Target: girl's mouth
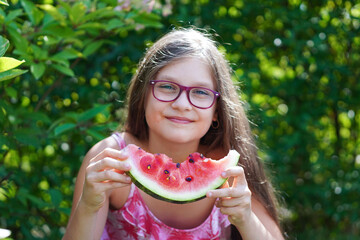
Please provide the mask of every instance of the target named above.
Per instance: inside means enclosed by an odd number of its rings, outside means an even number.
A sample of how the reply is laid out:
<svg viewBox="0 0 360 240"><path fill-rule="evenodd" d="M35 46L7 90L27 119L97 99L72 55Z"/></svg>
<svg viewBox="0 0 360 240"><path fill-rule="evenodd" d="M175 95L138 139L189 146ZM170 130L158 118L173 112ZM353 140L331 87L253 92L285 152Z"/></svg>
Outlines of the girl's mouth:
<svg viewBox="0 0 360 240"><path fill-rule="evenodd" d="M193 122L192 120L187 118L174 116L168 116L170 117L165 117L169 120L176 123L184 124L188 124Z"/></svg>

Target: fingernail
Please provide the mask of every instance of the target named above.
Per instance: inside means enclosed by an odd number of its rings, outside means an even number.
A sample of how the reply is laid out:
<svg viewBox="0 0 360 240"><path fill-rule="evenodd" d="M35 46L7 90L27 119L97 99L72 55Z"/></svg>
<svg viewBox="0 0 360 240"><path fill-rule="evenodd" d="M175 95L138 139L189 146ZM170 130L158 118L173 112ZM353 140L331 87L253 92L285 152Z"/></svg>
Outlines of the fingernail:
<svg viewBox="0 0 360 240"><path fill-rule="evenodd" d="M222 177L226 177L226 172L222 172L221 175Z"/></svg>
<svg viewBox="0 0 360 240"><path fill-rule="evenodd" d="M211 191L210 193L209 191L207 194L207 197L211 197L212 195Z"/></svg>

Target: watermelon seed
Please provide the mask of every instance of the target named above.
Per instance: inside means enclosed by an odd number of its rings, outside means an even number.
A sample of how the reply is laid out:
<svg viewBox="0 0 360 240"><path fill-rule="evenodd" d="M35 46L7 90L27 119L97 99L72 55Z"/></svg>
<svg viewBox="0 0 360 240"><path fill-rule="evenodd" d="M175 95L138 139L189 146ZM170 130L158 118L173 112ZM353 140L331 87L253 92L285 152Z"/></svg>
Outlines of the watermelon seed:
<svg viewBox="0 0 360 240"><path fill-rule="evenodd" d="M180 163L177 163L176 166L178 168L180 168Z"/></svg>
<svg viewBox="0 0 360 240"><path fill-rule="evenodd" d="M151 164L147 165L147 169L151 169L151 165L149 165Z"/></svg>
<svg viewBox="0 0 360 240"><path fill-rule="evenodd" d="M199 157L204 158L204 155L202 154L199 155L201 156Z"/></svg>
<svg viewBox="0 0 360 240"><path fill-rule="evenodd" d="M188 182L192 181L192 177L190 176L188 177L187 177L184 179Z"/></svg>
<svg viewBox="0 0 360 240"><path fill-rule="evenodd" d="M165 175L166 174L169 174L169 171L168 170L164 170Z"/></svg>
<svg viewBox="0 0 360 240"><path fill-rule="evenodd" d="M192 158L190 158L189 161L190 163L194 163L194 159Z"/></svg>

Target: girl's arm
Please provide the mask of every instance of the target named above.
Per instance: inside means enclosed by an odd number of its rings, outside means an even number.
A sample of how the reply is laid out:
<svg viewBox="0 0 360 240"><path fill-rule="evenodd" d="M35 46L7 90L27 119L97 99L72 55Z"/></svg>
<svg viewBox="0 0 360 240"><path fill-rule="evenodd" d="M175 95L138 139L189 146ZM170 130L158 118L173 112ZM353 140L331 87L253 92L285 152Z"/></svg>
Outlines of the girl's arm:
<svg viewBox="0 0 360 240"><path fill-rule="evenodd" d="M243 240L282 240L284 239L279 227L267 212L264 206L251 195L251 191L248 187L243 168L238 166L227 169L222 175L224 178L231 177L235 177L232 186L227 185L223 188L215 190L209 191L206 196L210 197L219 198L216 205L224 215L228 215L229 221L237 228L241 235Z"/></svg>
<svg viewBox="0 0 360 240"><path fill-rule="evenodd" d="M117 169L121 171L128 171L130 168L122 161L128 157L120 151L110 148L106 146L115 146L112 138L107 138L94 146L87 154L84 159L76 180L72 209L66 232L62 240L93 239L100 239L104 228L108 212L109 204L109 195L112 189L128 186L130 182L130 178L122 174L113 171L113 169Z"/></svg>

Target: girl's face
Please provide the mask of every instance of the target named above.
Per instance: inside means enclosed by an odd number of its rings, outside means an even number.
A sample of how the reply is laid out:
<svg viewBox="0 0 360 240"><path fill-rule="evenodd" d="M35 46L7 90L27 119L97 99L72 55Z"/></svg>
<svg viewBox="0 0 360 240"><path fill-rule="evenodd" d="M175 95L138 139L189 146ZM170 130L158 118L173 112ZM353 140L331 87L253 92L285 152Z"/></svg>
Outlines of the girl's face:
<svg viewBox="0 0 360 240"><path fill-rule="evenodd" d="M201 109L194 106L190 103L187 97L187 93L184 89L176 100L169 102L163 102L156 99L152 93L150 85L146 96L145 110L145 115L147 123L149 127L149 133L150 139L157 139L155 140L177 143L199 143L201 137L205 135L209 128L212 122L216 120L216 103L207 109ZM161 80L168 81L188 87L200 87L215 90L215 82L212 76L210 67L203 61L197 58L188 57L174 61L163 68L159 71L153 80ZM166 84L165 88L168 89Z"/></svg>

